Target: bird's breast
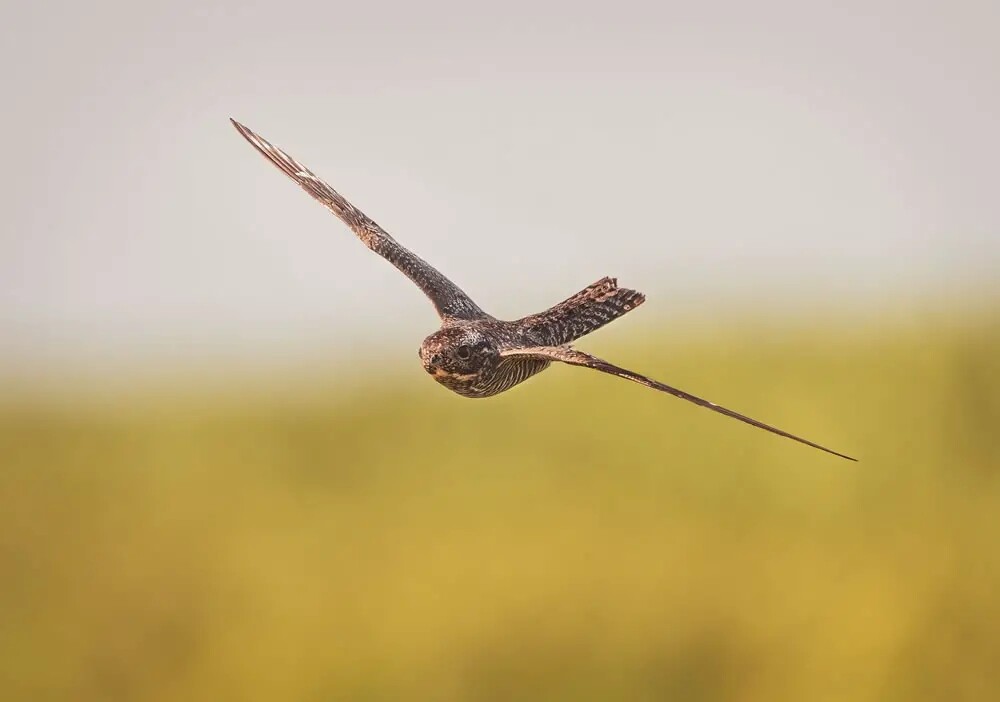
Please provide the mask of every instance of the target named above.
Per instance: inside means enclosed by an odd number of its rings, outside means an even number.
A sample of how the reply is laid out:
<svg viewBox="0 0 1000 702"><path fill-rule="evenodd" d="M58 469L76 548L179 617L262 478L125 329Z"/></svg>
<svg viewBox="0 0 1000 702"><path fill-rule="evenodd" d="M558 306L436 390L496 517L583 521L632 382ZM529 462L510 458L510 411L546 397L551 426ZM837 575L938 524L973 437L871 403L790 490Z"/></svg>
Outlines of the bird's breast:
<svg viewBox="0 0 1000 702"><path fill-rule="evenodd" d="M531 359L504 359L494 368L472 373L458 373L439 368L430 371L435 380L457 394L471 398L480 398L493 396L509 389L548 367L551 363L545 360Z"/></svg>

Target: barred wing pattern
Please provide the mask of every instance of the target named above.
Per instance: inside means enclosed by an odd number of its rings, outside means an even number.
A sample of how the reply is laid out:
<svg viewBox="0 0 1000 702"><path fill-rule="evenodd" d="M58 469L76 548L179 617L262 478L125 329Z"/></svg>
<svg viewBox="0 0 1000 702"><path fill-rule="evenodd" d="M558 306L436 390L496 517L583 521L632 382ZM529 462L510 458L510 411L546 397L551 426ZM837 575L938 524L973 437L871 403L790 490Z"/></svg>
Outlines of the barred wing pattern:
<svg viewBox="0 0 1000 702"><path fill-rule="evenodd" d="M719 413L772 433L852 461L856 459L746 416L642 375L617 366L594 356L565 346L556 347L539 347L515 349L501 352L502 356L514 358L526 358L545 359L593 369L635 382L672 395Z"/></svg>
<svg viewBox="0 0 1000 702"><path fill-rule="evenodd" d="M232 119L232 123L242 136L265 157L351 228L367 247L387 260L414 282L430 299L442 319L481 319L487 316L460 288L429 264L400 244L376 223L355 207L336 191L308 169L243 125Z"/></svg>
<svg viewBox="0 0 1000 702"><path fill-rule="evenodd" d="M558 346L571 342L602 327L642 304L646 297L638 291L617 287L617 278L605 277L558 304L542 312L515 321L526 338L539 345Z"/></svg>

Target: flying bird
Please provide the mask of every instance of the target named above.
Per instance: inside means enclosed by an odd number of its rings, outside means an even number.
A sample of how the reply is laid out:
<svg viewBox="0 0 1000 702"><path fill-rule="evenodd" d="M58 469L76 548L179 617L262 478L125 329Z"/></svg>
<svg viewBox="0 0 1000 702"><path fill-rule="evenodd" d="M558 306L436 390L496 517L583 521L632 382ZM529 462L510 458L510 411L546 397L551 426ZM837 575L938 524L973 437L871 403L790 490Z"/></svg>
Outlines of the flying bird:
<svg viewBox="0 0 1000 702"><path fill-rule="evenodd" d="M614 321L645 302L643 293L619 287L615 278L605 277L547 310L512 321L498 319L483 311L465 292L443 274L394 239L375 222L307 168L239 122L230 119L237 130L260 153L352 229L364 245L387 260L418 286L433 304L441 320L441 328L428 336L420 346L419 357L426 372L451 391L469 398L489 397L505 391L558 362L604 372L666 393L772 433L852 461L856 459L576 349L570 343Z"/></svg>

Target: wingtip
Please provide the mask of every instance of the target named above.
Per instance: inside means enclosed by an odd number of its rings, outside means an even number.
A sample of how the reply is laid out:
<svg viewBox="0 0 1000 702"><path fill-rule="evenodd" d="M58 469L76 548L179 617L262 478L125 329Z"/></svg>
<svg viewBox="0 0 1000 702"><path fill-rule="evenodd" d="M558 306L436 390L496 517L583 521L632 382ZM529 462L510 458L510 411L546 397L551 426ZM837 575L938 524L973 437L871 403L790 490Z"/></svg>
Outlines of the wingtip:
<svg viewBox="0 0 1000 702"><path fill-rule="evenodd" d="M241 123L234 118L230 117L230 122L238 132L245 138L250 139L254 134L251 130Z"/></svg>

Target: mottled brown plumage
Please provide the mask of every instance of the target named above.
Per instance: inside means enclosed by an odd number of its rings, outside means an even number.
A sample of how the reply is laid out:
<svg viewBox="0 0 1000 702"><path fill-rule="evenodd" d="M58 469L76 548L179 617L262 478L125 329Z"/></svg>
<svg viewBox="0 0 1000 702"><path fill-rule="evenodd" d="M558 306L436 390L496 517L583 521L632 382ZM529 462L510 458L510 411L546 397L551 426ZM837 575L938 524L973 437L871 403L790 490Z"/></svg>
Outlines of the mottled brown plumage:
<svg viewBox="0 0 1000 702"><path fill-rule="evenodd" d="M431 299L441 319L441 328L426 338L418 351L423 367L435 380L456 393L471 398L489 397L504 391L545 369L554 361L589 368L620 377L675 396L765 430L849 460L855 459L570 347L571 342L598 329L641 305L646 300L642 293L618 286L615 278L605 277L544 312L511 321L497 319L483 311L453 282L402 245L307 168L241 124L231 120L238 131L259 152L350 227L367 247L382 256L408 277Z"/></svg>

